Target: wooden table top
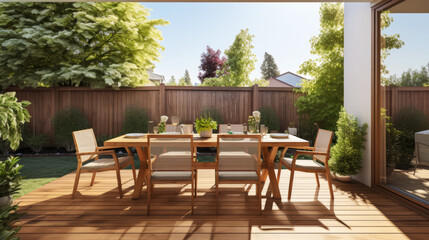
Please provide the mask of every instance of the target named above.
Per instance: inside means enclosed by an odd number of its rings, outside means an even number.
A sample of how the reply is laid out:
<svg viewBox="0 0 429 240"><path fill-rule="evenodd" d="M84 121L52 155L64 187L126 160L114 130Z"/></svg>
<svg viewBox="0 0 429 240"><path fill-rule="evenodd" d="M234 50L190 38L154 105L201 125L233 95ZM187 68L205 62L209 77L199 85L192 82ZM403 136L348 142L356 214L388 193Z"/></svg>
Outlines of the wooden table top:
<svg viewBox="0 0 429 240"><path fill-rule="evenodd" d="M273 138L268 135L264 136L261 140L262 147L271 147L275 146L282 147L305 147L309 146L309 141L305 140L289 134L289 138ZM147 139L147 135L140 138L129 138L124 135L105 141L104 144L106 146L113 146L136 147L148 147ZM198 134L194 134L193 142L195 147L217 147L217 134L213 134L211 138L201 138Z"/></svg>

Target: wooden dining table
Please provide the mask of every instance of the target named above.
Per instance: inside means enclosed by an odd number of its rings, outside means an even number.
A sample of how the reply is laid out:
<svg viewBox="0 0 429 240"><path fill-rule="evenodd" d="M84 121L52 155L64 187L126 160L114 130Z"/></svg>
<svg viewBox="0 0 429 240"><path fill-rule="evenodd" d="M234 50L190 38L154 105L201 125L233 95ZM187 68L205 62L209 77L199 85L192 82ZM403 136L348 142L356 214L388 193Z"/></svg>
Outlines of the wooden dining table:
<svg viewBox="0 0 429 240"><path fill-rule="evenodd" d="M309 146L309 141L291 135L287 138L273 138L266 134L261 140L263 160L262 167L263 171L261 177L264 184L268 176L269 178L273 196L276 200L281 198L279 187L275 172L274 161L279 148L304 148ZM140 162L140 166L136 183L134 189L132 199L140 199L141 192L145 179L146 171L148 167L148 146L147 135L140 138L129 138L124 135L103 142L105 146L124 147L133 147L136 149ZM213 134L211 138L201 138L199 135L195 134L193 140L193 148L202 147L217 147L217 135ZM196 169L215 169L215 163L213 162L196 162Z"/></svg>

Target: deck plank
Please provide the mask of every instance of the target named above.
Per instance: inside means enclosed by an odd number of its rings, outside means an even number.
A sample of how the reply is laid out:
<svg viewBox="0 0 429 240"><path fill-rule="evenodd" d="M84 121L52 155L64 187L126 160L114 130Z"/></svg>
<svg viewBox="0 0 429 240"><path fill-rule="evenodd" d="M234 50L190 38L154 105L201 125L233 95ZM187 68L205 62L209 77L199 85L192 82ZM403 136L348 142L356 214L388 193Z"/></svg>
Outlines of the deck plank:
<svg viewBox="0 0 429 240"><path fill-rule="evenodd" d="M19 224L22 228L19 235L22 239L196 239L219 239L223 240L258 239L384 239L389 240L404 239L429 240L429 219L389 198L359 183L348 183L334 182L335 201L331 201L326 181L321 178L321 188L317 189L313 174L296 173L295 185L291 202L286 201L289 177L288 171L283 171L280 183L280 190L282 194L282 200L272 200L268 183L263 190L262 215L256 215L257 211L254 186L225 186L220 196L220 215L215 215L214 172L210 170L201 170L198 176L198 197L196 201L195 215L190 215L190 187L185 185L156 185L150 217L146 215L146 196L144 187L141 199L131 200L133 185L131 170L122 170L124 197L119 200L116 185L115 172L98 173L94 186L89 187L90 174L83 174L78 189L79 193L75 200L70 198L75 174L69 174L46 185L18 199L21 210L27 212ZM244 194L243 189L249 191Z"/></svg>

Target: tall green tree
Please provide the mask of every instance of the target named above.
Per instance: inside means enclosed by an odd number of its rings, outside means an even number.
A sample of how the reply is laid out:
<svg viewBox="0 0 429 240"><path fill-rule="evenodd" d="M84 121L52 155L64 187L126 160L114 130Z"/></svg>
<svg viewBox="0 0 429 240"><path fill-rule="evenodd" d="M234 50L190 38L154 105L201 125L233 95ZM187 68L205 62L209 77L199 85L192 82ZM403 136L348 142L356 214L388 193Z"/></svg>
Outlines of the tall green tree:
<svg viewBox="0 0 429 240"><path fill-rule="evenodd" d="M249 29L245 30L241 30L239 34L236 37L232 45L224 52L227 58L226 62L223 65L222 69L217 72L218 78L206 78L202 85L207 86L230 86L234 87L245 86L249 86L253 85L253 81L250 78L250 74L255 68L256 57L252 51L253 47L252 40L254 36L249 33Z"/></svg>
<svg viewBox="0 0 429 240"><path fill-rule="evenodd" d="M418 87L429 86L429 74L428 67L429 69L429 64L426 66L422 66L420 70L414 70L410 69L402 73L400 77L399 78L395 75L389 77L389 80L385 82L386 87L387 86L399 86L414 87Z"/></svg>
<svg viewBox="0 0 429 240"><path fill-rule="evenodd" d="M149 19L149 10L137 3L111 3L107 2L87 3L9 3L0 3L0 80L0 88L6 88L12 86L27 87L50 86L80 86L103 87L110 86L117 87L142 85L148 81L147 69L153 68L153 62L157 61L163 48L159 43L162 39L161 32L155 27L169 23L161 19Z"/></svg>
<svg viewBox="0 0 429 240"><path fill-rule="evenodd" d="M172 86L176 86L177 85L176 80L174 76L171 76L171 77L168 83L166 84Z"/></svg>
<svg viewBox="0 0 429 240"><path fill-rule="evenodd" d="M192 84L190 76L188 70L187 71L186 69L185 74L182 78L179 79L178 86L192 86Z"/></svg>
<svg viewBox="0 0 429 240"><path fill-rule="evenodd" d="M297 100L296 104L299 114L304 116L308 116L309 121L318 123L319 127L327 129L334 130L338 119L340 110L343 105L344 79L344 11L342 3L322 3L320 9L320 31L319 35L311 38L311 53L317 57L306 61L300 66L299 73L312 77L307 80L302 80L301 88L296 90L305 94ZM400 47L399 35L386 36L388 46L385 48L388 50ZM391 21L384 21L383 27L387 27Z"/></svg>
<svg viewBox="0 0 429 240"><path fill-rule="evenodd" d="M280 75L277 64L276 64L274 59L273 56L265 52L264 56L264 60L261 66L261 69L262 77L267 80L271 78L273 78L279 75Z"/></svg>

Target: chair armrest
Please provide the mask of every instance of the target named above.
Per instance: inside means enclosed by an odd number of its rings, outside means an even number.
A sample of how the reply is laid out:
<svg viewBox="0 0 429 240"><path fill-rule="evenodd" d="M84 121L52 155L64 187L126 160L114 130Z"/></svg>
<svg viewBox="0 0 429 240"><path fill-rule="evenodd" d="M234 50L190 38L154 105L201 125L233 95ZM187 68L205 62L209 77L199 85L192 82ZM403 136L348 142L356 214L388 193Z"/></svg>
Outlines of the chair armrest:
<svg viewBox="0 0 429 240"><path fill-rule="evenodd" d="M116 151L110 150L106 150L108 151L104 151L88 152L76 153L77 156L88 155L111 155L113 154L114 156L115 152Z"/></svg>
<svg viewBox="0 0 429 240"><path fill-rule="evenodd" d="M324 152L308 151L296 151L294 156L301 155L328 155L328 153Z"/></svg>

